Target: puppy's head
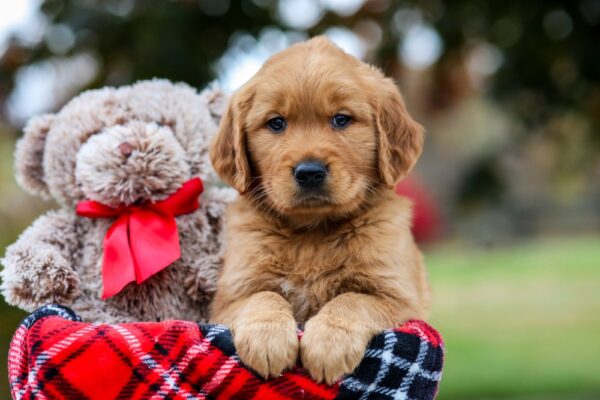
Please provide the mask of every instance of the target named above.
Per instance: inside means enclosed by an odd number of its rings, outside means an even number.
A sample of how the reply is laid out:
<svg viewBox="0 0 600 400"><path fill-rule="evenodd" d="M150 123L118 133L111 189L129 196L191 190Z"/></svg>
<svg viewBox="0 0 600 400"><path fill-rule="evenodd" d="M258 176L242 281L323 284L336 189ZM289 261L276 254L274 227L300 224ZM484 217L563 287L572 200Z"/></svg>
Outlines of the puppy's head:
<svg viewBox="0 0 600 400"><path fill-rule="evenodd" d="M361 207L374 191L383 186L391 187L412 168L421 151L423 140L423 129L408 115L401 96L393 82L376 69L347 54L322 36L291 47L268 60L259 72L233 96L211 149L211 161L221 177L242 193L249 192L271 208L287 215L315 215L348 214Z"/></svg>

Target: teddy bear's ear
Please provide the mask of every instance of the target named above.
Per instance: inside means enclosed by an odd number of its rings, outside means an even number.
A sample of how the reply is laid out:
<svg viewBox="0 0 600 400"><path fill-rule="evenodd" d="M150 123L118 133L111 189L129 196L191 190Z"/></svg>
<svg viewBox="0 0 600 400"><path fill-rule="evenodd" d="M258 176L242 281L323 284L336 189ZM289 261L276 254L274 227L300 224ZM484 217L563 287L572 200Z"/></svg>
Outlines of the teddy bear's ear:
<svg viewBox="0 0 600 400"><path fill-rule="evenodd" d="M32 194L41 196L45 198L49 197L49 192L44 178L43 163L44 150L47 134L50 129L55 117L52 113L31 118L25 126L23 136L17 143L14 157L16 178L19 185Z"/></svg>
<svg viewBox="0 0 600 400"><path fill-rule="evenodd" d="M206 103L209 111L216 125L218 126L222 117L225 113L227 107L228 101L228 97L223 90L219 88L216 84L209 85L209 87L202 91L201 95L206 99Z"/></svg>

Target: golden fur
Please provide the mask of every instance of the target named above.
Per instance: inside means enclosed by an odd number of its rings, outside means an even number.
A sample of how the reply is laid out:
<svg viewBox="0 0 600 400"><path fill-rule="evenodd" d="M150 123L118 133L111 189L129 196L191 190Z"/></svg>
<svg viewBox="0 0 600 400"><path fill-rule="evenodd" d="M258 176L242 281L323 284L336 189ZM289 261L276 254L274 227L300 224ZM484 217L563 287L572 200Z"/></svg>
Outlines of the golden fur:
<svg viewBox="0 0 600 400"><path fill-rule="evenodd" d="M227 247L224 266L212 307L212 321L231 325L235 345L242 360L264 377L275 376L295 364L298 355L314 379L331 383L357 366L371 337L408 319L426 317L428 306L428 287L421 255L410 233L410 203L394 194L393 187L413 166L422 149L423 130L408 114L396 86L379 71L346 54L326 39L319 37L290 48L272 57L255 76L234 95L211 148L211 161L222 178L234 186L242 195L227 211ZM303 160L319 160L327 165L326 195L308 198L302 194L292 175L293 167ZM278 116L285 117L288 125L283 133L275 133L265 126L268 120ZM338 113L351 115L351 124L342 129L331 127L331 117ZM304 338L298 343L296 332L297 323L305 324Z"/></svg>

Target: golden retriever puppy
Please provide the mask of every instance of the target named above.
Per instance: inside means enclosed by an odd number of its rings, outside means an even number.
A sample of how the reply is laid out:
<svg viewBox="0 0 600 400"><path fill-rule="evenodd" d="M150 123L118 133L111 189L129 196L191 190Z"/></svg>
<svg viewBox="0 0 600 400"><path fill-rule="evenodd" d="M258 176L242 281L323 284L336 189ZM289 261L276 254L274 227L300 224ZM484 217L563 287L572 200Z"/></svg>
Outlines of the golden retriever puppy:
<svg viewBox="0 0 600 400"><path fill-rule="evenodd" d="M376 69L347 54L322 36L293 46L272 57L232 98L211 148L210 158L218 174L242 194L229 208L227 216L227 250L212 309L212 321L230 325L237 350L242 361L264 377L277 376L296 363L298 357L314 379L331 384L358 365L371 336L413 318L425 318L428 307L428 286L421 254L413 241L410 230L411 211L409 202L393 193L393 186L412 168L422 150L423 128L408 115L402 98L393 82ZM300 342L297 338L297 324L304 324L304 334Z"/></svg>

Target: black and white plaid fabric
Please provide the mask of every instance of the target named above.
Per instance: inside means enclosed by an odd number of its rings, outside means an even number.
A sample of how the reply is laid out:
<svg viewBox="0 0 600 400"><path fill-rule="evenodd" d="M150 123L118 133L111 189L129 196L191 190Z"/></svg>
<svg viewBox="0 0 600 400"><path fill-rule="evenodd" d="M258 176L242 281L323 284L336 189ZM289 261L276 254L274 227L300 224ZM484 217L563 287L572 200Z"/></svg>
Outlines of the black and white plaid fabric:
<svg viewBox="0 0 600 400"><path fill-rule="evenodd" d="M442 372L444 353L442 341L436 331L421 321L410 321L400 329L393 331L387 331L383 334L375 337L370 344L360 365L356 371L341 382L338 399L381 400L418 400L435 398Z"/></svg>

